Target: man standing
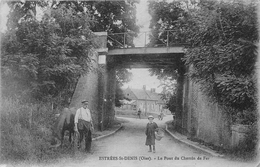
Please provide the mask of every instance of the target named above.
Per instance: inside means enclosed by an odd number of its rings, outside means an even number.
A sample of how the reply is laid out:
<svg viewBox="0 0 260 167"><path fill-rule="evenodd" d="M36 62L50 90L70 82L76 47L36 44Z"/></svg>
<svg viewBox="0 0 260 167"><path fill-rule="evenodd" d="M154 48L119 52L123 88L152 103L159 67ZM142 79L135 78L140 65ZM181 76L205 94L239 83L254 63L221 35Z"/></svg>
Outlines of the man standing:
<svg viewBox="0 0 260 167"><path fill-rule="evenodd" d="M76 113L74 121L75 123L75 131L80 133L80 137L78 145L78 149L80 147L80 143L82 142L84 135L85 137L85 150L88 152L90 152L92 139L92 132L94 129L93 123L90 110L88 108L88 102L87 100L83 100L82 103L82 107L77 110Z"/></svg>
<svg viewBox="0 0 260 167"><path fill-rule="evenodd" d="M139 107L138 114L137 112L139 119L141 119L141 111Z"/></svg>

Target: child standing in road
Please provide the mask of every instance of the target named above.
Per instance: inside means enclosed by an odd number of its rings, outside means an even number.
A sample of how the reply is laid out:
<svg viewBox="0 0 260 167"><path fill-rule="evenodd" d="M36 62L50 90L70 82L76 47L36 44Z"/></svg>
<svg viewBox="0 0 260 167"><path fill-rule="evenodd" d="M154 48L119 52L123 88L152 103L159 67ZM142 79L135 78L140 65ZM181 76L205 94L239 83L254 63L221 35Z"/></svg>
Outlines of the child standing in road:
<svg viewBox="0 0 260 167"><path fill-rule="evenodd" d="M153 151L155 154L155 131L158 131L158 127L156 123L154 122L153 121L154 117L152 115L148 116L148 118L149 122L147 124L145 133L147 137L146 136L146 141L145 145L149 146L149 151L147 152L152 152L152 145L153 147Z"/></svg>

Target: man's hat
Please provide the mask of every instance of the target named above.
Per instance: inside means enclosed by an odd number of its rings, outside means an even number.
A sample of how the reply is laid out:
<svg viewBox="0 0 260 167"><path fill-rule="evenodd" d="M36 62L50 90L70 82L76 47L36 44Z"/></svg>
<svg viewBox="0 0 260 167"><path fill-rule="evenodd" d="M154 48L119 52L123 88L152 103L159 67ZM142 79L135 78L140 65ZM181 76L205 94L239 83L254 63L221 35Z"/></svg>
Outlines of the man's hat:
<svg viewBox="0 0 260 167"><path fill-rule="evenodd" d="M151 114L150 116L149 114L148 119L150 118L154 119L154 118Z"/></svg>
<svg viewBox="0 0 260 167"><path fill-rule="evenodd" d="M80 103L84 103L89 101L88 100L84 100Z"/></svg>

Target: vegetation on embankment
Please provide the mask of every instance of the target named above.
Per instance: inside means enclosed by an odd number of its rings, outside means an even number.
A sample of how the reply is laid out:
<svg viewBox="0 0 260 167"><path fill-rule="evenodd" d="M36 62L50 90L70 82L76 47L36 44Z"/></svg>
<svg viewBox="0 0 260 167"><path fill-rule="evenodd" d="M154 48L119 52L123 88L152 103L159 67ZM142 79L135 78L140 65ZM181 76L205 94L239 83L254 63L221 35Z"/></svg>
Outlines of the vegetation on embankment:
<svg viewBox="0 0 260 167"><path fill-rule="evenodd" d="M135 22L135 2L127 3L123 1L117 2L55 1L10 1L6 2L10 9L7 24L7 30L1 33L1 118L1 162L6 161L12 161L29 160L42 161L46 159L52 159L64 155L67 151L63 149L50 149L49 145L52 141L52 134L55 122L55 113L59 113L65 107L69 106L76 85L80 76L84 75L92 69L93 57L93 51L98 45L93 30L97 31L120 32L129 30L138 31L138 28ZM119 82L127 81L126 77L127 71L118 73ZM109 43L111 48L115 43ZM111 22L111 17L115 20Z"/></svg>
<svg viewBox="0 0 260 167"><path fill-rule="evenodd" d="M26 160L34 162L50 162L55 159L68 156L69 157L74 154L74 150L68 140L68 137L65 132L64 148L59 148L53 147L52 144L55 144L54 136L53 132L55 127L57 117L55 117L55 114L59 114L62 110L57 109L53 110L51 104L52 103L40 103L34 104L22 103L17 100L7 99L2 99L0 127L1 133L0 139L1 143L0 149L1 151L1 161L6 162L11 161L12 163L16 162L18 163L21 161ZM116 118L111 127L106 129L102 132L95 130L92 136L93 138L111 133L120 127L121 123L128 122L125 120L120 118Z"/></svg>
<svg viewBox="0 0 260 167"><path fill-rule="evenodd" d="M225 155L225 157L227 157L233 160L242 161L247 161L254 160L257 158L257 154L255 149L255 145L257 141L252 142L252 140L256 140L257 136L254 135L258 132L253 132L249 134L248 140L240 144L235 148L231 150L227 149L222 148L224 147L214 145L213 143L208 143L200 139L196 138L190 138L188 137L186 138L192 142L200 143L199 144L207 147L217 152L217 153ZM176 127L174 123L174 121L168 121L166 122L167 126L167 129L174 134L175 132L176 134ZM256 128L252 128L252 132L254 130L256 130Z"/></svg>
<svg viewBox="0 0 260 167"><path fill-rule="evenodd" d="M257 46L259 42L259 34L257 18L257 2L253 0L251 1L218 1L204 0L202 1L194 1L188 3L177 1L172 2L162 1L149 1L149 12L153 18L150 23L153 35L159 38L150 42L157 45L171 37L158 33L165 30L171 30L174 35L170 40L174 44L186 43L186 52L183 58L179 58L171 67L167 67L163 69L151 69L152 74L156 75L160 78L170 82L165 85L166 90L171 87L177 80L176 89L171 90L172 94L171 98L167 98L169 109L176 114L176 118L181 120L183 116L182 100L184 77L187 76L191 79L193 83L200 85L200 89L207 97L211 102L225 107L225 113L230 116L229 124L237 124L250 125L253 129L250 133L248 139L253 144L247 147L254 152L256 148L257 144L256 138L257 134L257 120L259 116L257 110L257 104L260 99L257 99L256 72L255 66L257 55ZM245 147L240 147L242 153Z"/></svg>
<svg viewBox="0 0 260 167"><path fill-rule="evenodd" d="M30 104L26 103L24 104L17 100L9 99L2 99L1 103L1 119L0 123L1 135L1 157L2 161L7 161L34 160L38 161L56 157L53 150L50 149L50 145L52 141L53 134L52 134L55 121L54 113L58 112L52 109L50 104L46 103Z"/></svg>
<svg viewBox="0 0 260 167"><path fill-rule="evenodd" d="M160 36L159 32L165 30L171 30L175 35L174 39L168 39L173 43L184 43L187 50L183 58L177 59L175 64L171 67L167 67L163 69L151 69L152 74L158 76L161 80L173 81L164 85L166 90L173 87L174 82L185 74L191 78L193 82L199 83L204 94L208 96L211 101L229 108L227 111L232 117L232 122L244 124L252 124L256 122L256 111L257 97L255 65L257 56L257 44L259 41L259 36L257 22L257 3L254 1L245 2L241 1L232 2L218 1L209 1L207 0L198 2L193 1L191 5L180 2L153 1L149 2L149 11L153 18L150 23L153 34L159 37L150 42L156 44L167 39L167 36ZM176 88L170 91L174 91L173 100L174 96L183 86L178 87L178 82ZM176 104L171 103L174 109Z"/></svg>

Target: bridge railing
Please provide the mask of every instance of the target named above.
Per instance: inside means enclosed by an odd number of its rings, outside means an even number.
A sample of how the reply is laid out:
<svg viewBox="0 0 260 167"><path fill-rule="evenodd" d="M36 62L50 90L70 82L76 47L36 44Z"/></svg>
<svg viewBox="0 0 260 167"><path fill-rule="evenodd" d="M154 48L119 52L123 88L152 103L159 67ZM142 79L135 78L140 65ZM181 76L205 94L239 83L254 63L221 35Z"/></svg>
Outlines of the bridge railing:
<svg viewBox="0 0 260 167"><path fill-rule="evenodd" d="M123 48L142 47L169 47L175 45L181 45L182 43L176 31L172 30L164 30L166 31L157 32L153 32L149 31L143 32L137 33L139 34L129 32L125 33L114 33L108 34L108 43L109 47L116 48Z"/></svg>

